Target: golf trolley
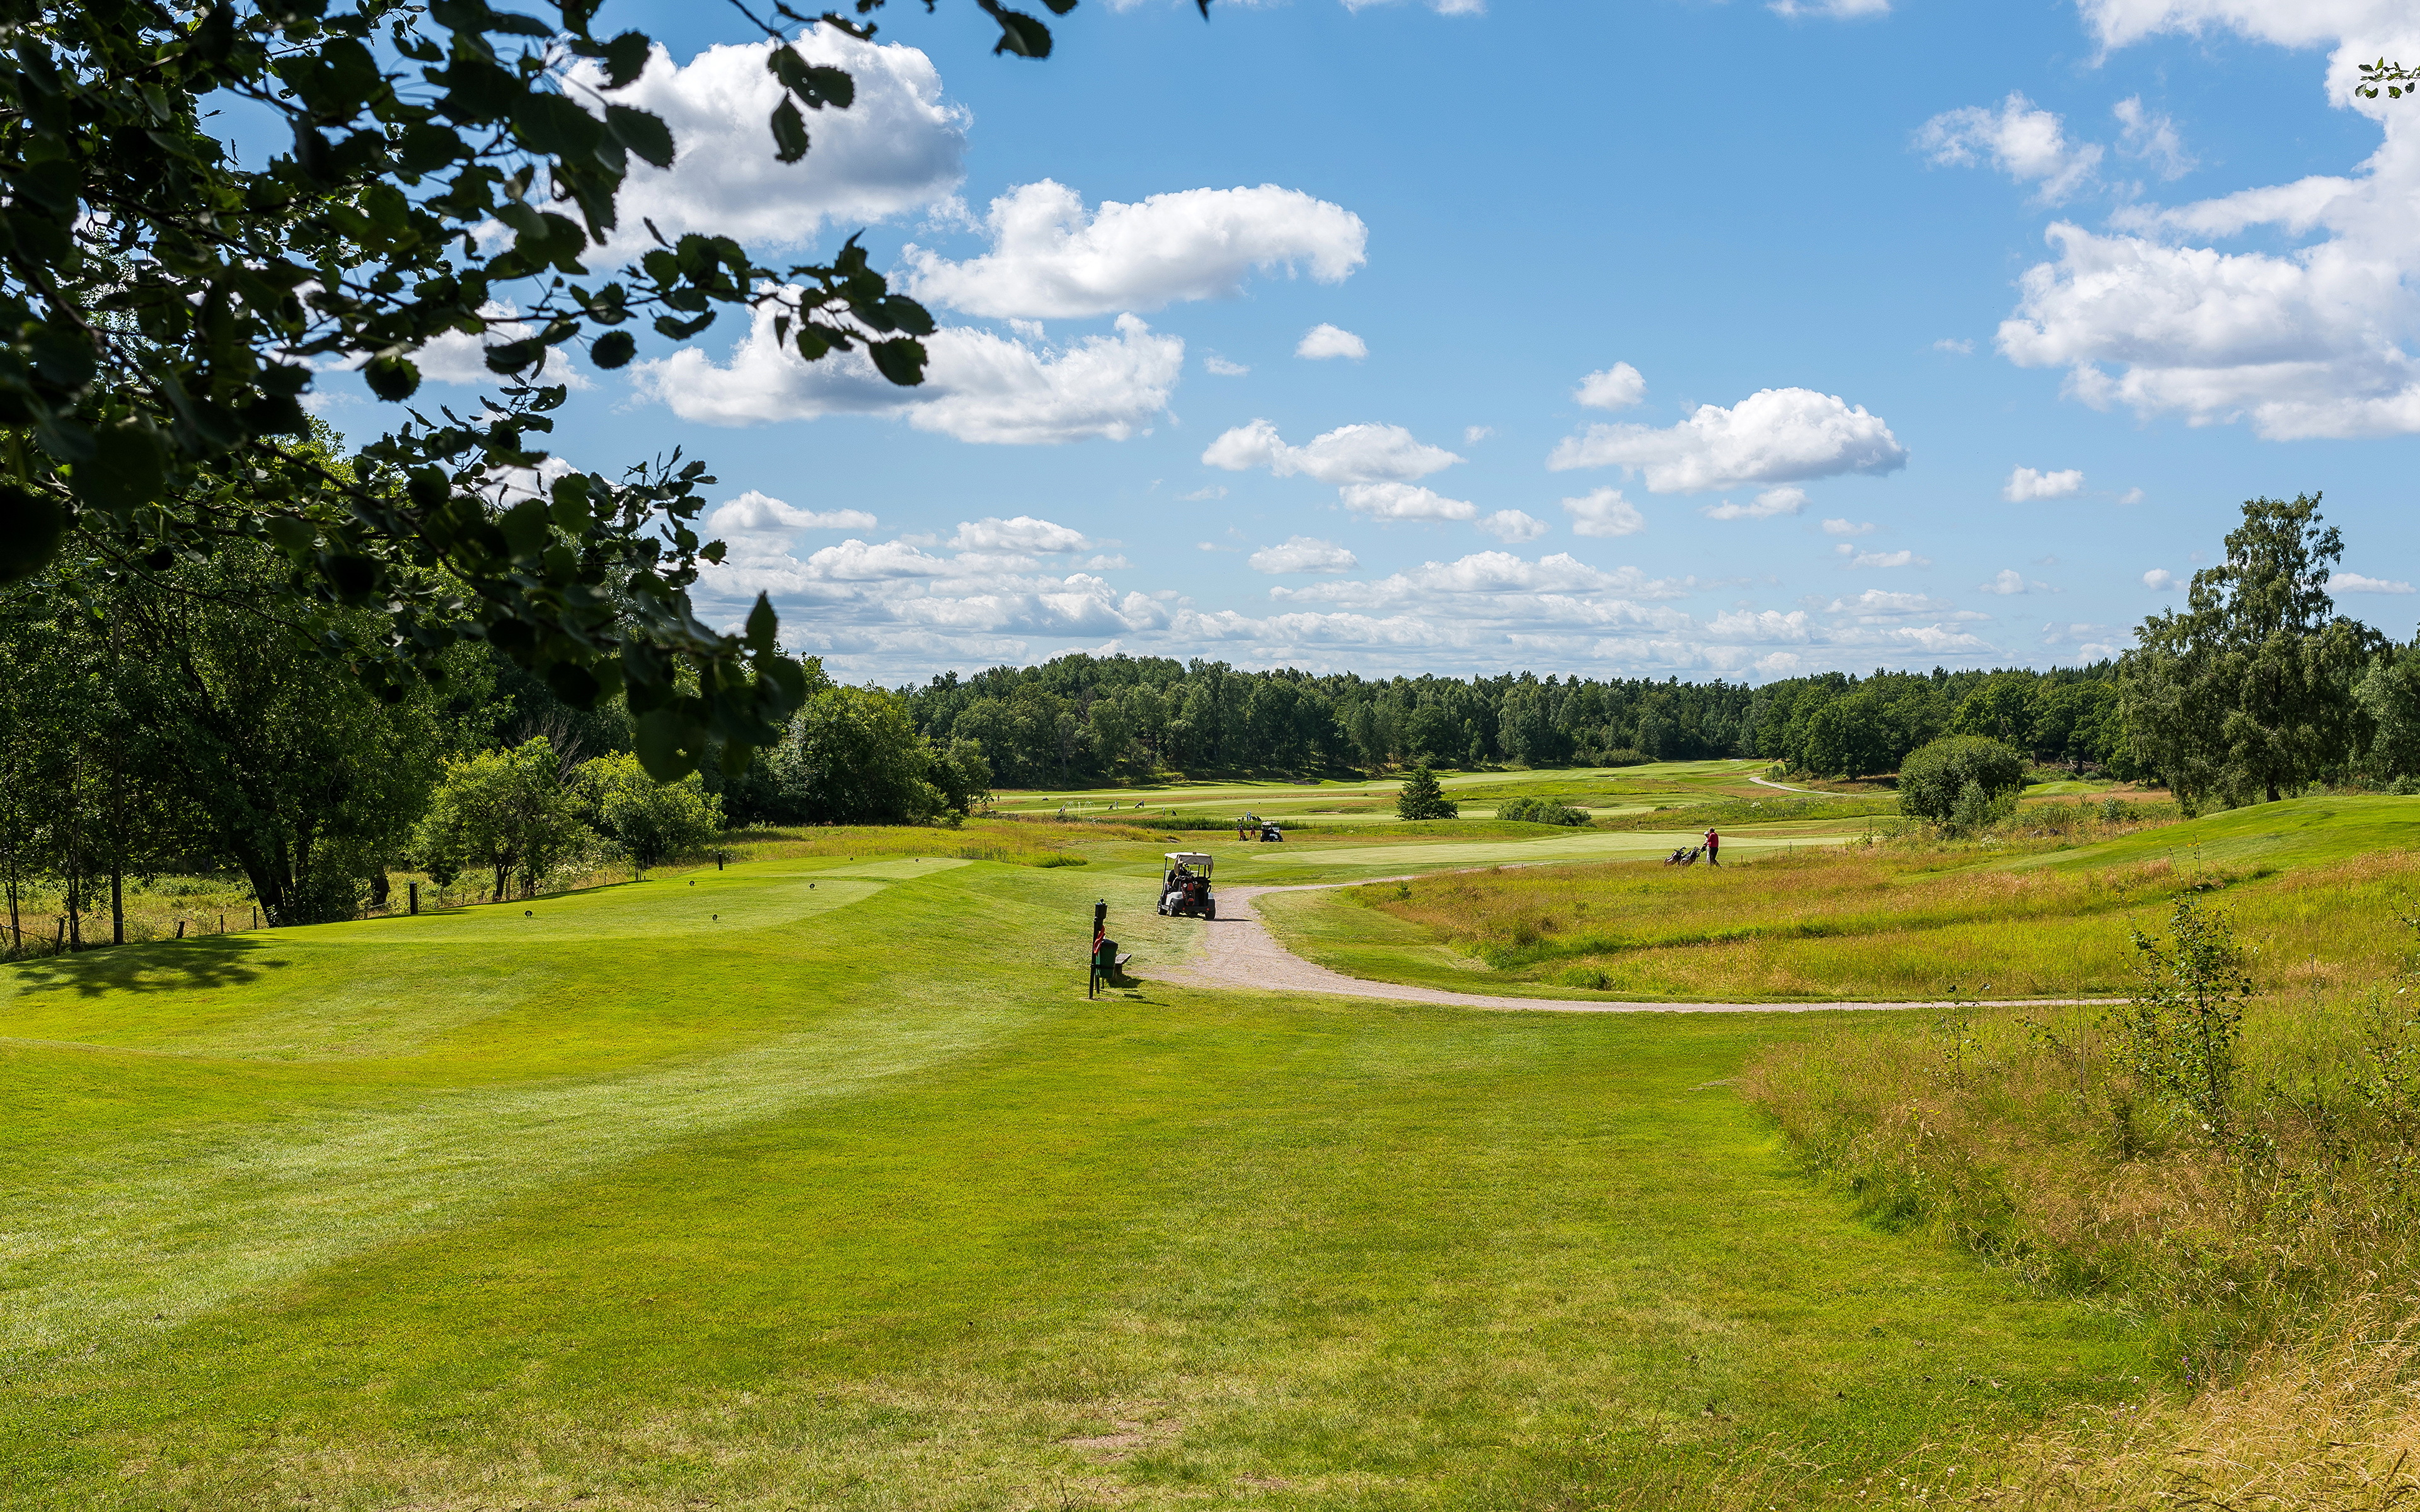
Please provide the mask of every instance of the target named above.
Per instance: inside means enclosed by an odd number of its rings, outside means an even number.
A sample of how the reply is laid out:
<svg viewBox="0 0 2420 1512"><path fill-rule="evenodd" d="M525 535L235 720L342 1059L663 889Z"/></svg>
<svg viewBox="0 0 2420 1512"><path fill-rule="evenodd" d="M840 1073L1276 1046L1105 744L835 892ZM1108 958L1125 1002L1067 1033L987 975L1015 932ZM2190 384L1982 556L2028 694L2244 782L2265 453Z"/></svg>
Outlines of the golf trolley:
<svg viewBox="0 0 2420 1512"><path fill-rule="evenodd" d="M1216 919L1216 906L1210 880L1216 858L1205 853L1176 852L1164 854L1164 870L1156 912L1164 916L1190 915L1207 919Z"/></svg>

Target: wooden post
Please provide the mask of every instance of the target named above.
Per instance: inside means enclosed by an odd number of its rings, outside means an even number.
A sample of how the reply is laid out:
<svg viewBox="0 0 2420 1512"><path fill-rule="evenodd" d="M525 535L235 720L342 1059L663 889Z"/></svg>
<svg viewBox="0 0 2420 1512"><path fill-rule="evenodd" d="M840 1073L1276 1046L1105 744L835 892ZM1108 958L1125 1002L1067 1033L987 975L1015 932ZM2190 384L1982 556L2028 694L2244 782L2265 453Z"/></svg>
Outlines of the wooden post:
<svg viewBox="0 0 2420 1512"><path fill-rule="evenodd" d="M416 917L419 912L419 884L415 881L408 884L409 901L409 913Z"/></svg>
<svg viewBox="0 0 2420 1512"><path fill-rule="evenodd" d="M177 922L175 938L181 940L184 936L186 926L186 921L179 918Z"/></svg>

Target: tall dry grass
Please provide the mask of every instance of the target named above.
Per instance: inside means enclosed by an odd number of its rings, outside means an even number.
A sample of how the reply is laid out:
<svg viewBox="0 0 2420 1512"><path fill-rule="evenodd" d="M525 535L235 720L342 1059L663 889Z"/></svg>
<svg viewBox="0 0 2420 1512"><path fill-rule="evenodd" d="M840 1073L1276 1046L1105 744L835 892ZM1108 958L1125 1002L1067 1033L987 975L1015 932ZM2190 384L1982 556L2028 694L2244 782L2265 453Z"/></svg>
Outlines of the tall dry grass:
<svg viewBox="0 0 2420 1512"><path fill-rule="evenodd" d="M2099 1297L2152 1331L2176 1377L2133 1409L2086 1412L2022 1442L1962 1504L2051 1509L2159 1506L2378 1508L2420 1503L2419 1339L2412 1331L2420 1296L2420 966L2393 896L2412 891L2412 869L2397 857L2370 857L2277 886L2250 961L2265 994L2249 1004L2220 1128L2136 1078L2113 1017L2098 1009L1949 1011L1920 1026L1843 1026L1766 1051L1743 1072L1743 1091L1772 1116L1807 1167L1842 1186L1877 1223L1934 1230L2053 1289ZM2338 980L2360 960L2376 964L2366 985Z"/></svg>
<svg viewBox="0 0 2420 1512"><path fill-rule="evenodd" d="M2388 855L2276 874L2252 865L2201 868L2162 860L2085 871L1979 869L1973 849L1880 846L1785 852L1716 870L1633 863L1455 873L1350 889L1347 898L1409 921L1512 978L1646 995L1834 999L1947 997L1954 989L1998 997L2102 995L2126 990L2130 928L2152 924L2180 886L2219 889L2232 904L2271 991L2343 990L2393 968L2394 941L2372 927L2398 891L2420 889L2420 861Z"/></svg>

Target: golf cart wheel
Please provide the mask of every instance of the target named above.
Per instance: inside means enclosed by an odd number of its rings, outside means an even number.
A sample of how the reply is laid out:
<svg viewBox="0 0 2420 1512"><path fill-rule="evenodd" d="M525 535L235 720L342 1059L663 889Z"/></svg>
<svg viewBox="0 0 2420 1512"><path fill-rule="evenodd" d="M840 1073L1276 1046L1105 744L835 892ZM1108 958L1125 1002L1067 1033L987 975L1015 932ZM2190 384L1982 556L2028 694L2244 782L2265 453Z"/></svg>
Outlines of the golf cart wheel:
<svg viewBox="0 0 2420 1512"><path fill-rule="evenodd" d="M1216 905L1214 902L1204 904L1202 916L1205 919L1216 920Z"/></svg>

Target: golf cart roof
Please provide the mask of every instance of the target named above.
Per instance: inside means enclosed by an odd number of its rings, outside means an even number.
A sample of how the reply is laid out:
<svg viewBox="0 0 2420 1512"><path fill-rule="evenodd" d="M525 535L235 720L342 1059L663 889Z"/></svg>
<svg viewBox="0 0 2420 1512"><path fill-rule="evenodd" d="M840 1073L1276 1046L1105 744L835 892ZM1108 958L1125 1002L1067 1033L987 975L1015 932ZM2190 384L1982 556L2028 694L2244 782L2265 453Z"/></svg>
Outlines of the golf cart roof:
<svg viewBox="0 0 2420 1512"><path fill-rule="evenodd" d="M1204 874L1210 873L1215 864L1215 857L1207 853L1181 852L1164 853L1164 860L1171 866L1181 864L1188 866Z"/></svg>

